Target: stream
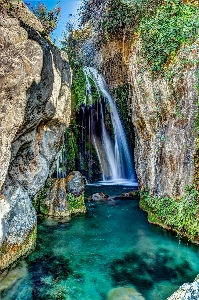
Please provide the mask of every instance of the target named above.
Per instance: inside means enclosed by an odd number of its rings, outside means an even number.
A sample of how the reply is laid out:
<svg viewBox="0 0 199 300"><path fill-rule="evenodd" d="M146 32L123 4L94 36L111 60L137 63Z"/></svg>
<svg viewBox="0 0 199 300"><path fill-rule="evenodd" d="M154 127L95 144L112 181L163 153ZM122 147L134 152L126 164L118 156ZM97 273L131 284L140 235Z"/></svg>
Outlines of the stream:
<svg viewBox="0 0 199 300"><path fill-rule="evenodd" d="M174 292L183 282L192 282L199 272L199 248L178 237L174 234L149 224L147 220L147 214L139 209L139 201L120 199L115 200L95 202L87 202L87 215L76 216L67 221L56 221L51 219L39 220L38 225L38 237L36 249L28 258L20 262L16 269L11 271L9 275L1 282L1 300L63 299L72 300L97 300L106 299L109 292L116 287L134 287L146 300L164 300ZM95 191L101 191L112 196L131 191L132 187L127 185L119 186L108 185L104 186L100 185L87 185L86 196L92 195ZM124 299L135 299L133 298L120 298Z"/></svg>

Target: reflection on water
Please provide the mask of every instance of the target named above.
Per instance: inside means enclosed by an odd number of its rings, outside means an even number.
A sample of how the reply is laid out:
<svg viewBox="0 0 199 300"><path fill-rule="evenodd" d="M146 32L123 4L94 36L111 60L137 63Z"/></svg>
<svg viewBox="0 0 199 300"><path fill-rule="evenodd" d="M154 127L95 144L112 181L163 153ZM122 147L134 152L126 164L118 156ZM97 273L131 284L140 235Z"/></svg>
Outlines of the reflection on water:
<svg viewBox="0 0 199 300"><path fill-rule="evenodd" d="M111 290L117 287L135 288L146 300L164 300L184 282L193 281L199 271L199 258L198 247L191 245L187 245L187 242L181 241L174 235L154 226L149 224L145 213L139 209L138 200L116 200L111 202L91 203L87 204L88 211L86 215L72 218L68 223L47 220L39 222L38 239L36 251L26 259L28 271L18 283L17 288L14 286L6 291L2 292L2 299L18 300L51 299L84 300L99 300L106 299ZM114 195L115 188L108 191ZM106 188L103 192L107 193Z"/></svg>

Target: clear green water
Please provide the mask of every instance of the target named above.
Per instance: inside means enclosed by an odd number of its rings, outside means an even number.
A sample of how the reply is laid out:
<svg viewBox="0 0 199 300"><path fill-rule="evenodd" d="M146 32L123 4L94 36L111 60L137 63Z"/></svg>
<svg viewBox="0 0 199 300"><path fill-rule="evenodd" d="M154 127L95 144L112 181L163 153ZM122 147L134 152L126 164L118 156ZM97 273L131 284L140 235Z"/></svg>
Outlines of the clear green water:
<svg viewBox="0 0 199 300"><path fill-rule="evenodd" d="M38 229L38 239L36 251L26 259L25 264L26 271L23 271L23 276L9 289L1 294L3 300L61 299L80 300L97 300L106 299L108 293L112 288L120 286L134 286L148 300L164 300L184 282L193 281L199 271L199 247L188 245L186 241L180 241L178 237L148 223L146 213L140 210L137 200L117 200L108 202L92 203L87 203L88 213L84 216L74 217L67 223L50 220L40 221ZM109 194L115 192L118 187L109 187ZM87 191L87 195L94 193L91 186Z"/></svg>

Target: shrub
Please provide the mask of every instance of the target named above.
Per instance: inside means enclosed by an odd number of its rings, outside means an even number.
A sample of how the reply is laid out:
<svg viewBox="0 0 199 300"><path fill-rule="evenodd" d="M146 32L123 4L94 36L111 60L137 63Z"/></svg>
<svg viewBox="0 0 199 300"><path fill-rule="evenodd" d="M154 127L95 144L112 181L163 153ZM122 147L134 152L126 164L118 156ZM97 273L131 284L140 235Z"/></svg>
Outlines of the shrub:
<svg viewBox="0 0 199 300"><path fill-rule="evenodd" d="M59 1L52 10L48 10L47 6L39 2L38 8L34 6L34 7L29 4L31 3L26 3L38 19L39 19L42 24L44 28L44 34L47 35L51 34L56 28L60 18L61 7L57 7L60 1Z"/></svg>
<svg viewBox="0 0 199 300"><path fill-rule="evenodd" d="M198 192L193 185L191 186L186 186L184 196L178 201L172 198L159 198L150 196L149 192L141 192L141 199L140 204L141 208L147 211L149 215L148 216L150 222L157 224L161 226L166 226L176 231L180 234L187 236L191 240L199 240L199 217Z"/></svg>
<svg viewBox="0 0 199 300"><path fill-rule="evenodd" d="M182 44L186 43L190 44L197 37L199 26L199 13L198 9L196 5L192 3L184 2L180 0L165 0L164 4L161 5L157 10L156 14L150 16L146 16L142 18L139 26L139 31L142 42L142 54L151 68L152 72L159 72L163 70L165 64L174 58L176 53Z"/></svg>

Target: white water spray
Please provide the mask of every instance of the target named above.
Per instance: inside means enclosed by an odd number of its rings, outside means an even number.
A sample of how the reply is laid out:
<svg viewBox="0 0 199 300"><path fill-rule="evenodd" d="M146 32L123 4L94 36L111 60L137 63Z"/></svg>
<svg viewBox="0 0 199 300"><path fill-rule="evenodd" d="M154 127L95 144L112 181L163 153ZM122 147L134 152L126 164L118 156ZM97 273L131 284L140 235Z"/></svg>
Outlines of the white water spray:
<svg viewBox="0 0 199 300"><path fill-rule="evenodd" d="M100 96L100 93L104 97L109 104L110 110L111 120L114 132L114 142L112 141L108 132L105 126L104 118L104 114L102 105L100 102L101 128L102 128L100 144L96 142L96 136L95 132L94 123L91 116L91 138L97 154L101 166L103 181L106 181L107 178L112 180L125 179L136 179L131 156L128 146L124 130L118 114L116 106L111 96L108 91L106 83L102 75L95 69L91 67L84 67L84 73L86 77L87 88L87 92L89 97L89 105L93 104L92 103L92 99L91 86L89 82L89 77L93 80ZM108 169L109 174L105 174L107 173L106 169Z"/></svg>

